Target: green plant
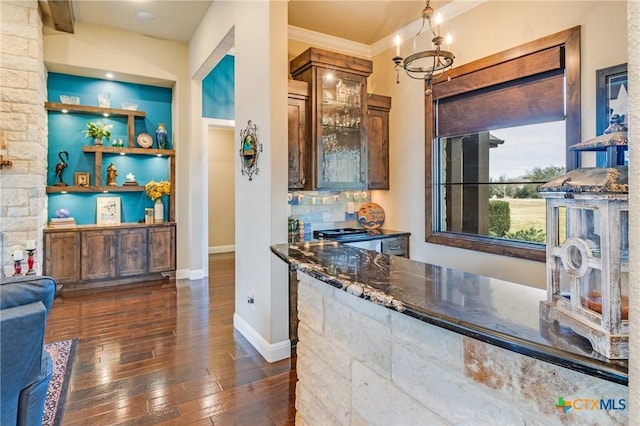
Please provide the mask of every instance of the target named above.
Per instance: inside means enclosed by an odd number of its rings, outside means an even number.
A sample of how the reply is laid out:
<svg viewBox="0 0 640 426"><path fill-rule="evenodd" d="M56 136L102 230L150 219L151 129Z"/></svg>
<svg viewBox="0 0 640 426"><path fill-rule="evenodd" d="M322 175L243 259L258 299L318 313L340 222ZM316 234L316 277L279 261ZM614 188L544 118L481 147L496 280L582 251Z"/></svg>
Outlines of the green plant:
<svg viewBox="0 0 640 426"><path fill-rule="evenodd" d="M546 239L546 234L544 230L531 227L530 228L519 230L513 233L507 232L504 236L505 238L514 240L527 241L533 242L544 243Z"/></svg>
<svg viewBox="0 0 640 426"><path fill-rule="evenodd" d="M108 141L110 137L110 130L113 126L100 122L90 122L86 124L88 128L83 131L88 138L101 139L105 139Z"/></svg>
<svg viewBox="0 0 640 426"><path fill-rule="evenodd" d="M510 207L508 201L494 200L489 200L489 233L494 236L503 237L509 230L511 225L510 214Z"/></svg>

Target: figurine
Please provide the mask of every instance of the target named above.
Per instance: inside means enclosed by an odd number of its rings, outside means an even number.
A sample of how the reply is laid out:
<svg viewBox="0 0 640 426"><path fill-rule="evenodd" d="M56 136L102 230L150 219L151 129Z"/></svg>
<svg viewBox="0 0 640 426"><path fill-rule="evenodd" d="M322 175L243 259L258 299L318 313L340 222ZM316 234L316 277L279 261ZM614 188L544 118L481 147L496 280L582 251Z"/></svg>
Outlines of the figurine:
<svg viewBox="0 0 640 426"><path fill-rule="evenodd" d="M68 152L63 150L59 152L58 157L62 161L55 166L55 177L60 181L56 183L55 182L55 186L69 186L63 182L63 174L68 164L67 164L69 157ZM65 158L62 157L64 153Z"/></svg>
<svg viewBox="0 0 640 426"><path fill-rule="evenodd" d="M107 186L116 186L115 178L118 176L116 168L114 164L110 162L110 164L107 168Z"/></svg>

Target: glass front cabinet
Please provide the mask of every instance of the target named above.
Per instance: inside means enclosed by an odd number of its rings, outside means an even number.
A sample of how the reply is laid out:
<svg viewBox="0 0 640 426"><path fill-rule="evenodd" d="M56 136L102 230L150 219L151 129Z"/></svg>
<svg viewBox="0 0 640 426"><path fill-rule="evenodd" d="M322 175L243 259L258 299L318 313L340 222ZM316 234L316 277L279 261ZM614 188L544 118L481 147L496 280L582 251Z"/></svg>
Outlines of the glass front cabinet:
<svg viewBox="0 0 640 426"><path fill-rule="evenodd" d="M291 76L297 80L306 81L312 90L307 109L308 137L314 157L311 162L312 188L317 189L363 189L367 187L367 78L373 69L371 61L313 48L312 47L290 62Z"/></svg>

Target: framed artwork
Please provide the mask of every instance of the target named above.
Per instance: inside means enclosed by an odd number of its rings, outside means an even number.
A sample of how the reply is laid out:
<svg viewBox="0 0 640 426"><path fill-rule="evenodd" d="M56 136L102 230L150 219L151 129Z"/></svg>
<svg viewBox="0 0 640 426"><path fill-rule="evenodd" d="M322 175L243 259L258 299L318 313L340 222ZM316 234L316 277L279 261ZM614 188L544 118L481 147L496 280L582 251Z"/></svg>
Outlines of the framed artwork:
<svg viewBox="0 0 640 426"><path fill-rule="evenodd" d="M76 172L75 175L75 186L85 187L90 186L90 176L89 172Z"/></svg>
<svg viewBox="0 0 640 426"><path fill-rule="evenodd" d="M96 200L96 210L97 214L96 221L97 225L119 225L121 222L121 206L119 197L98 197Z"/></svg>
<svg viewBox="0 0 640 426"><path fill-rule="evenodd" d="M622 119L624 125L628 126L628 105L627 98L628 94L627 71L627 63L601 69L596 71L597 88L596 95L596 136L602 135L609 124L609 120L612 114L618 114Z"/></svg>

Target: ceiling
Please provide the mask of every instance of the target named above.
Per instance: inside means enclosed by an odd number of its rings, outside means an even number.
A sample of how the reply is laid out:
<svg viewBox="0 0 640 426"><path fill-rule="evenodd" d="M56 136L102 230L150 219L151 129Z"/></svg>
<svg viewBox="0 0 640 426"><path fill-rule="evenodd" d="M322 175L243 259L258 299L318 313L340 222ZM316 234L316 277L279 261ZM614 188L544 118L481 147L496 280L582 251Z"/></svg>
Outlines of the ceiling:
<svg viewBox="0 0 640 426"><path fill-rule="evenodd" d="M420 14L425 4L424 0L353 0L349 1L327 0L290 0L288 4L289 12L289 25L369 45L391 34L395 31L420 18ZM71 0L76 22L101 24L158 38L188 42L211 3L211 0L131 0L127 1L113 0L105 1ZM434 0L432 6L437 9L448 2Z"/></svg>

